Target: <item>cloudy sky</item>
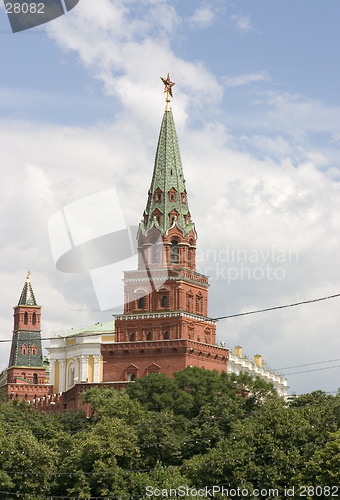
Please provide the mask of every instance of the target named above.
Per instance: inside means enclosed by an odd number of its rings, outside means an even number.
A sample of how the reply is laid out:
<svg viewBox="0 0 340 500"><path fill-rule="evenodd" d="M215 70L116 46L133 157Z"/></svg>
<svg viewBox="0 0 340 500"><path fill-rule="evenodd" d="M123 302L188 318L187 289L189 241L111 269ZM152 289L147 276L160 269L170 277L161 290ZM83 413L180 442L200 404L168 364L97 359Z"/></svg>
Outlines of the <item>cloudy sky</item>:
<svg viewBox="0 0 340 500"><path fill-rule="evenodd" d="M175 85L172 107L179 140L192 217L198 231L198 269L210 276L209 315L216 317L312 299L340 293L340 197L339 2L307 0L278 2L270 0L207 1L187 0L81 0L76 8L50 24L13 35L2 3L0 10L0 133L1 205L0 334L3 339L12 338L12 307L17 303L28 269L32 272L32 283L39 304L43 306L43 336L111 319L113 310L102 310L89 273L64 273L57 270L52 253L48 228L51 216L73 203L85 207L109 190L115 188L127 225L136 225L141 218L146 202L164 104L162 81L168 70ZM333 392L340 386L340 297L327 301L217 322L217 338L231 348L240 343L246 355L262 354L268 366L287 374L291 392L300 393L317 389ZM10 344L1 344L0 369L7 364ZM122 284L118 279L113 286L123 295Z"/></svg>

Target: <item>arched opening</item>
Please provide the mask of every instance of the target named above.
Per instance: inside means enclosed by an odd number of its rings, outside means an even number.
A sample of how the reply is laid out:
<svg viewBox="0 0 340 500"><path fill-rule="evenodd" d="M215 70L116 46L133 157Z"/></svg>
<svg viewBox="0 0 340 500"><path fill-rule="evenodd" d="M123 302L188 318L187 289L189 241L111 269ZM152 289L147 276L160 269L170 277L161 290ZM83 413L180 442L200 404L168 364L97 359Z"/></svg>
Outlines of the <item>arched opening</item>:
<svg viewBox="0 0 340 500"><path fill-rule="evenodd" d="M202 304L203 298L201 294L198 294L196 297L196 313L201 314L202 314Z"/></svg>
<svg viewBox="0 0 340 500"><path fill-rule="evenodd" d="M197 341L200 342L200 335L197 336Z"/></svg>
<svg viewBox="0 0 340 500"><path fill-rule="evenodd" d="M135 373L131 373L130 375L129 373L128 380L130 382L132 382L136 380L136 375Z"/></svg>
<svg viewBox="0 0 340 500"><path fill-rule="evenodd" d="M37 355L37 346L35 345L34 344L31 348L31 354L33 355Z"/></svg>
<svg viewBox="0 0 340 500"><path fill-rule="evenodd" d="M70 371L70 382L69 384L70 388L74 386L75 384L75 368L71 368Z"/></svg>
<svg viewBox="0 0 340 500"><path fill-rule="evenodd" d="M170 262L173 263L178 263L179 261L179 254L178 241L174 239L171 243L170 258Z"/></svg>
<svg viewBox="0 0 340 500"><path fill-rule="evenodd" d="M166 295L165 295L161 297L161 307L166 308L168 305L168 299Z"/></svg>
<svg viewBox="0 0 340 500"><path fill-rule="evenodd" d="M155 192L155 201L157 202L161 202L162 200L162 191L158 188Z"/></svg>
<svg viewBox="0 0 340 500"><path fill-rule="evenodd" d="M36 314L37 313L33 312L32 320L32 324L35 325L36 323Z"/></svg>
<svg viewBox="0 0 340 500"><path fill-rule="evenodd" d="M152 263L158 263L159 261L159 250L158 246L157 241L152 243Z"/></svg>
<svg viewBox="0 0 340 500"><path fill-rule="evenodd" d="M35 373L33 375L33 384L36 384L34 385L38 384L38 375L39 374Z"/></svg>
<svg viewBox="0 0 340 500"><path fill-rule="evenodd" d="M190 312L191 312L191 302L192 296L189 294L187 294L187 311Z"/></svg>
<svg viewBox="0 0 340 500"><path fill-rule="evenodd" d="M145 300L144 295L142 298L141 296L138 300L138 308L140 309L144 309L145 305Z"/></svg>
<svg viewBox="0 0 340 500"><path fill-rule="evenodd" d="M130 336L130 341L135 341L135 333L131 333Z"/></svg>
<svg viewBox="0 0 340 500"><path fill-rule="evenodd" d="M152 340L152 333L151 332L147 332L147 340L150 341Z"/></svg>
<svg viewBox="0 0 340 500"><path fill-rule="evenodd" d="M24 372L22 372L21 375L22 378L26 379L26 373Z"/></svg>
<svg viewBox="0 0 340 500"><path fill-rule="evenodd" d="M164 332L163 336L164 340L168 340L169 339L169 335L168 331L164 331Z"/></svg>
<svg viewBox="0 0 340 500"><path fill-rule="evenodd" d="M188 263L189 267L192 267L194 264L194 253L193 242L194 241L190 240L189 245L190 245L188 249Z"/></svg>
<svg viewBox="0 0 340 500"><path fill-rule="evenodd" d="M28 323L28 314L29 313L25 312L24 317L24 324L27 325Z"/></svg>
<svg viewBox="0 0 340 500"><path fill-rule="evenodd" d="M24 353L24 355L28 354L28 347L25 343L24 345L23 343L21 351L23 355Z"/></svg>

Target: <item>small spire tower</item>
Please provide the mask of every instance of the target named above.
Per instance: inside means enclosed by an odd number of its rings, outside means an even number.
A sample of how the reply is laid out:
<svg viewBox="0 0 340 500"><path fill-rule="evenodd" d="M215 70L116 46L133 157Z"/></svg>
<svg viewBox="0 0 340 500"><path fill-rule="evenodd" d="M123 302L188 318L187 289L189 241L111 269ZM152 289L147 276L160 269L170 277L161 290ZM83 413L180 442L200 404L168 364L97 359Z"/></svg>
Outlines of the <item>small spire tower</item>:
<svg viewBox="0 0 340 500"><path fill-rule="evenodd" d="M43 363L41 333L41 307L37 303L30 280L30 273L29 271L18 302L14 309L14 325L9 362L6 375L7 379L6 390L8 399L16 398L29 400L46 395L50 392L50 386L46 385L46 373Z"/></svg>

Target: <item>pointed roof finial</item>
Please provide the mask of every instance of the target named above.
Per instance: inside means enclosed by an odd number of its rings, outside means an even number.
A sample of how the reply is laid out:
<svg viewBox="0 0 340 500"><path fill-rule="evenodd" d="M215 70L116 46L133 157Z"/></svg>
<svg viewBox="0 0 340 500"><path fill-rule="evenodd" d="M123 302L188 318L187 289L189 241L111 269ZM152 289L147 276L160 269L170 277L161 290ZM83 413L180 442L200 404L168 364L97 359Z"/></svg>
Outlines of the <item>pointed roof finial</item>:
<svg viewBox="0 0 340 500"><path fill-rule="evenodd" d="M170 104L170 95L173 99L172 88L175 84L175 83L170 81L170 78L169 73L168 71L167 75L166 79L165 79L161 77L161 79L164 85L164 93L167 93L166 102L166 111L171 111Z"/></svg>
<svg viewBox="0 0 340 500"><path fill-rule="evenodd" d="M18 304L19 305L24 305L35 306L37 305L36 301L30 281L30 276L31 274L29 270L27 276Z"/></svg>

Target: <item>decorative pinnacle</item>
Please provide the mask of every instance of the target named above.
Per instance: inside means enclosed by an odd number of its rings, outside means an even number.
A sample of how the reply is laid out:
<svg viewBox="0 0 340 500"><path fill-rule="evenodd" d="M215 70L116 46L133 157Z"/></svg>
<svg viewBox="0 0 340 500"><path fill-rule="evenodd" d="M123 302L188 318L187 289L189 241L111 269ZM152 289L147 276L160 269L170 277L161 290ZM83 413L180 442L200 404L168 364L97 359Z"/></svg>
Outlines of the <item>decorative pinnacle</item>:
<svg viewBox="0 0 340 500"><path fill-rule="evenodd" d="M164 93L167 93L166 102L167 103L166 107L166 111L170 111L171 110L170 105L170 95L173 99L172 88L175 84L175 83L170 81L170 78L169 73L168 71L167 75L166 79L165 79L161 77L161 79L164 85Z"/></svg>
<svg viewBox="0 0 340 500"><path fill-rule="evenodd" d="M30 282L30 277L31 273L29 270L27 276L26 281L29 282Z"/></svg>

